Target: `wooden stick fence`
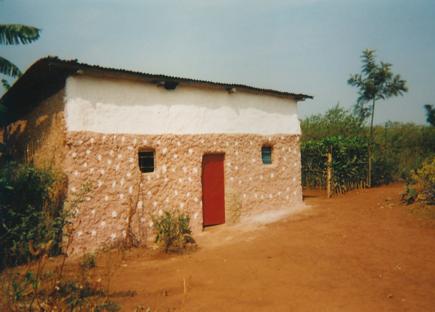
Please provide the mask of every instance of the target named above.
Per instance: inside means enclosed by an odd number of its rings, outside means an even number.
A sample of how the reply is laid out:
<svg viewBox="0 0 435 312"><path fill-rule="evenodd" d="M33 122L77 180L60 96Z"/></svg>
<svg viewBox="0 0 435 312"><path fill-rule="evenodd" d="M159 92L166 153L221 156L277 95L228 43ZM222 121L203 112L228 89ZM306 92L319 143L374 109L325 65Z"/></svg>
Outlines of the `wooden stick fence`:
<svg viewBox="0 0 435 312"><path fill-rule="evenodd" d="M367 160L366 145L361 143L357 140L346 141L339 138L334 138L323 141L311 141L302 144L302 181L304 186L326 189L328 199L335 194L341 194L350 190L358 188L363 188L367 186Z"/></svg>

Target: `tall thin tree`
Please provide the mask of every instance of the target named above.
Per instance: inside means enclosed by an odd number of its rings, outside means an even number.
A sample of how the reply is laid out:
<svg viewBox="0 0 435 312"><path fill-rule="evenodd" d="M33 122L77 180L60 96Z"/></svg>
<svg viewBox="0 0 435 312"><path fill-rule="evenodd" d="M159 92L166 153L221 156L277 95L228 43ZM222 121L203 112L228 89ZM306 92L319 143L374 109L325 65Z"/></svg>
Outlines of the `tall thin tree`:
<svg viewBox="0 0 435 312"><path fill-rule="evenodd" d="M372 183L372 161L373 139L373 126L375 107L377 101L387 99L394 96L403 95L408 89L405 80L401 79L400 75L394 75L391 70L392 64L376 61L376 56L374 50L367 49L362 52L362 69L360 74L352 74L347 83L358 88L358 97L355 109L363 121L370 117L369 143L368 152L368 186L370 187Z"/></svg>

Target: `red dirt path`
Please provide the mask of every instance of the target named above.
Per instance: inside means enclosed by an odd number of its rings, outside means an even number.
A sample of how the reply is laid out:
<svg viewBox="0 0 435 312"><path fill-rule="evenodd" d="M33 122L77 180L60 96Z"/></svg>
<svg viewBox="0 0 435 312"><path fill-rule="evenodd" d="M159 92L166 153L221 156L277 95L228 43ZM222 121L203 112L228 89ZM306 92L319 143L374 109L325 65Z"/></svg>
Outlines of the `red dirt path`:
<svg viewBox="0 0 435 312"><path fill-rule="evenodd" d="M113 291L137 291L136 296L115 298L127 312L139 305L149 307L154 311L435 311L435 223L410 213L409 208L398 203L404 185L392 185L386 187L355 191L332 199L326 199L320 192L306 192L305 202L312 207L301 213L272 224L259 226L255 229L226 227L214 228L198 238L200 250L184 255L157 255L139 250L131 252L113 277L111 285Z"/></svg>

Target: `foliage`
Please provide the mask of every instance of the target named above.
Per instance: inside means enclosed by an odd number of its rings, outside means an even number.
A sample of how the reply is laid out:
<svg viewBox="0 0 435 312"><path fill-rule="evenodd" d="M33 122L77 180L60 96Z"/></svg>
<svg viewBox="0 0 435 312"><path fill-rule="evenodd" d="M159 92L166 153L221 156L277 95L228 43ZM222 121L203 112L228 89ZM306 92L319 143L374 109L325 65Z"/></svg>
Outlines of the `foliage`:
<svg viewBox="0 0 435 312"><path fill-rule="evenodd" d="M2 24L0 27L0 44L10 45L27 44L31 43L39 38L40 33L39 29L34 27L18 24Z"/></svg>
<svg viewBox="0 0 435 312"><path fill-rule="evenodd" d="M381 62L377 64L374 50L365 49L361 55L363 64L361 74L355 74L350 77L348 81L349 84L358 88L358 99L355 107L355 111L360 118L364 120L370 117L369 139L368 150L368 185L372 186L372 163L373 127L375 104L377 100L383 100L394 96L403 95L403 93L409 91L406 85L406 81L401 79L400 75L393 75L391 70L392 64ZM367 107L365 105L371 101L371 106Z"/></svg>
<svg viewBox="0 0 435 312"><path fill-rule="evenodd" d="M402 202L403 202L409 205L410 204L414 203L417 197L417 191L408 184L407 183L405 191L402 195Z"/></svg>
<svg viewBox="0 0 435 312"><path fill-rule="evenodd" d="M324 114L317 114L308 117L301 122L302 134L302 140L306 141L311 140L317 140L332 136L353 137L362 135L365 131L364 127L360 119L350 112L341 107L337 104L336 106L330 109Z"/></svg>
<svg viewBox="0 0 435 312"><path fill-rule="evenodd" d="M304 141L301 146L302 162L302 182L304 186L317 187L326 187L326 173L327 165L326 156L328 152L332 152L333 191L341 193L351 189L364 186L367 175L366 167L367 159L367 143L365 139L361 137L351 137L345 138L338 136L333 137L328 137L318 140Z"/></svg>
<svg viewBox="0 0 435 312"><path fill-rule="evenodd" d="M58 207L52 207L54 196L55 178L54 173L48 170L41 170L29 165L14 163L5 163L0 170L0 244L2 247L0 250L0 258L4 261L0 265L13 265L20 264L36 257L30 253L28 246L31 242L35 247L50 241L58 241L65 221L65 217Z"/></svg>
<svg viewBox="0 0 435 312"><path fill-rule="evenodd" d="M358 96L356 110L363 121L374 114L374 102L378 100L383 100L395 96L401 95L408 90L406 84L405 80L401 79L400 75L394 75L391 70L392 64L381 62L378 64L376 61L376 56L374 50L367 49L363 51L361 56L363 65L362 66L361 74L352 74L348 81L349 84L358 88ZM373 101L373 105L369 108L364 105Z"/></svg>
<svg viewBox="0 0 435 312"><path fill-rule="evenodd" d="M385 156L377 157L379 155L376 155L373 160L372 175L372 186L376 186L383 185L391 183L395 180L394 173L398 171L397 163L393 160Z"/></svg>
<svg viewBox="0 0 435 312"><path fill-rule="evenodd" d="M433 127L435 127L435 107L431 106L433 105L425 104L424 107L426 111L426 121Z"/></svg>
<svg viewBox="0 0 435 312"><path fill-rule="evenodd" d="M32 42L38 39L40 34L40 29L30 26L23 25L19 24L0 24L0 45L8 45L27 44ZM21 75L21 72L17 66L8 60L0 56L0 74L1 74L15 78ZM0 127L5 126L7 118L7 110L3 103L0 100ZM9 82L5 79L1 79L1 83L7 91L10 87ZM4 143L0 143L0 157L4 153L5 147ZM1 257L1 251L0 254Z"/></svg>
<svg viewBox="0 0 435 312"><path fill-rule="evenodd" d="M171 250L177 250L184 249L188 243L195 243L191 235L190 222L190 218L188 215L181 212L174 212L164 211L161 215L152 217L153 222L156 233L156 237L155 242L161 244L166 252L168 252Z"/></svg>
<svg viewBox="0 0 435 312"><path fill-rule="evenodd" d="M66 276L63 272L63 264L60 264L53 272L45 269L47 259L47 247L43 255L38 259L36 265L36 272L31 267L22 273L20 271L10 272L3 272L2 277L4 281L2 284L3 287L0 299L0 309L10 311L31 311L35 310L40 311L120 311L120 306L111 300L108 292L108 288L103 287L101 279L91 266L87 266L79 265L79 270L73 271L72 275Z"/></svg>
<svg viewBox="0 0 435 312"><path fill-rule="evenodd" d="M38 39L40 34L40 29L30 26L23 25L19 24L0 24L0 45L9 45L28 44ZM1 74L15 78L21 75L21 72L17 66L8 60L0 56L0 74ZM0 101L0 126L4 126L7 112L5 107ZM10 87L9 82L5 79L1 79L1 83L7 91Z"/></svg>
<svg viewBox="0 0 435 312"><path fill-rule="evenodd" d="M114 261L113 257L110 258L108 272L93 270L96 266L96 258L94 254L85 254L78 263L78 269L70 270L67 274L64 269L66 260L70 251L70 246L74 239L74 228L72 223L66 221L64 230L63 253L52 263L47 265L49 253L53 244L52 240L34 247L31 241L28 246L29 252L35 257L36 261L28 263L23 267L8 268L0 272L0 277L3 281L0 290L0 311L7 311L120 311L120 306L110 299L113 297L125 296L121 294L110 294L110 280L113 273L111 267ZM78 209L89 189L89 184L85 183L77 194L68 203L70 210ZM126 295L133 296L134 292L128 291Z"/></svg>
<svg viewBox="0 0 435 312"><path fill-rule="evenodd" d="M95 254L91 253L85 253L87 254L83 255L81 259L79 264L82 269L91 269L96 267L96 258Z"/></svg>
<svg viewBox="0 0 435 312"><path fill-rule="evenodd" d="M419 202L425 203L431 205L435 205L435 157L432 157L423 162L421 167L411 174L411 178L408 182L406 192L402 198L406 203Z"/></svg>
<svg viewBox="0 0 435 312"><path fill-rule="evenodd" d="M28 44L38 39L40 34L40 29L30 26L23 25L17 24L0 24L0 45L9 45ZM15 77L22 75L18 67L6 59L0 56L0 73L8 76Z"/></svg>
<svg viewBox="0 0 435 312"><path fill-rule="evenodd" d="M327 159L328 146L323 144L323 140L313 141L303 141L301 145L301 156L302 178L302 185L311 187L326 188L326 181Z"/></svg>
<svg viewBox="0 0 435 312"><path fill-rule="evenodd" d="M373 179L374 185L385 183L380 176L384 175L381 171L388 171L389 181L396 181L400 179L407 179L412 171L420 167L423 161L435 153L435 128L426 126L417 125L410 123L388 122L383 126L378 126L374 127L374 143L373 156L374 160L373 173Z"/></svg>
<svg viewBox="0 0 435 312"><path fill-rule="evenodd" d="M416 125L412 123L388 122L384 125L374 126L373 131L373 158L372 185L385 184L402 179L407 179L411 171L420 167L423 160L435 154L435 127ZM320 152L319 156L308 155L310 159L306 159L307 153L302 149L302 162L304 166L303 178L304 184L319 187L325 187L326 171L326 156L324 147L319 142L320 150L316 151L314 141L322 142L330 136L340 136L344 138L357 137L366 138L367 128L359 123L359 119L343 109L337 106L324 113L309 117L301 122L302 134L302 148L310 147L312 151L306 150L313 154ZM305 144L309 141L311 145ZM366 155L363 159L367 159Z"/></svg>
<svg viewBox="0 0 435 312"><path fill-rule="evenodd" d="M17 77L21 75L21 71L20 70L16 65L4 58L0 56L0 73L11 77Z"/></svg>
<svg viewBox="0 0 435 312"><path fill-rule="evenodd" d="M4 88L6 91L10 89L11 87L10 83L5 79L1 79L1 83Z"/></svg>

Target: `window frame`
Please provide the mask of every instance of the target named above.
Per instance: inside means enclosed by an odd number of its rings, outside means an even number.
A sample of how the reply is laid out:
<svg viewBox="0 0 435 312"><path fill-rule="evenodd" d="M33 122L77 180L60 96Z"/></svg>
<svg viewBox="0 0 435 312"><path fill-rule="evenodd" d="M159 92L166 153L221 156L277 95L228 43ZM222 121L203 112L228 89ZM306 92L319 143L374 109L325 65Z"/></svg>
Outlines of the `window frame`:
<svg viewBox="0 0 435 312"><path fill-rule="evenodd" d="M156 160L155 153L156 155L155 149L151 148L145 148L139 150L137 156L138 154L138 166L141 173L151 173L155 171L156 163L155 165ZM143 166L143 162L142 164L143 159L152 159L152 167L148 164L147 166ZM148 154L148 156L142 155L144 154Z"/></svg>
<svg viewBox="0 0 435 312"><path fill-rule="evenodd" d="M262 164L268 166L273 164L273 146L269 144L265 144L261 146L261 154ZM269 149L267 153L269 154L269 156L270 162L265 162L265 156L267 156L266 153L265 149Z"/></svg>

